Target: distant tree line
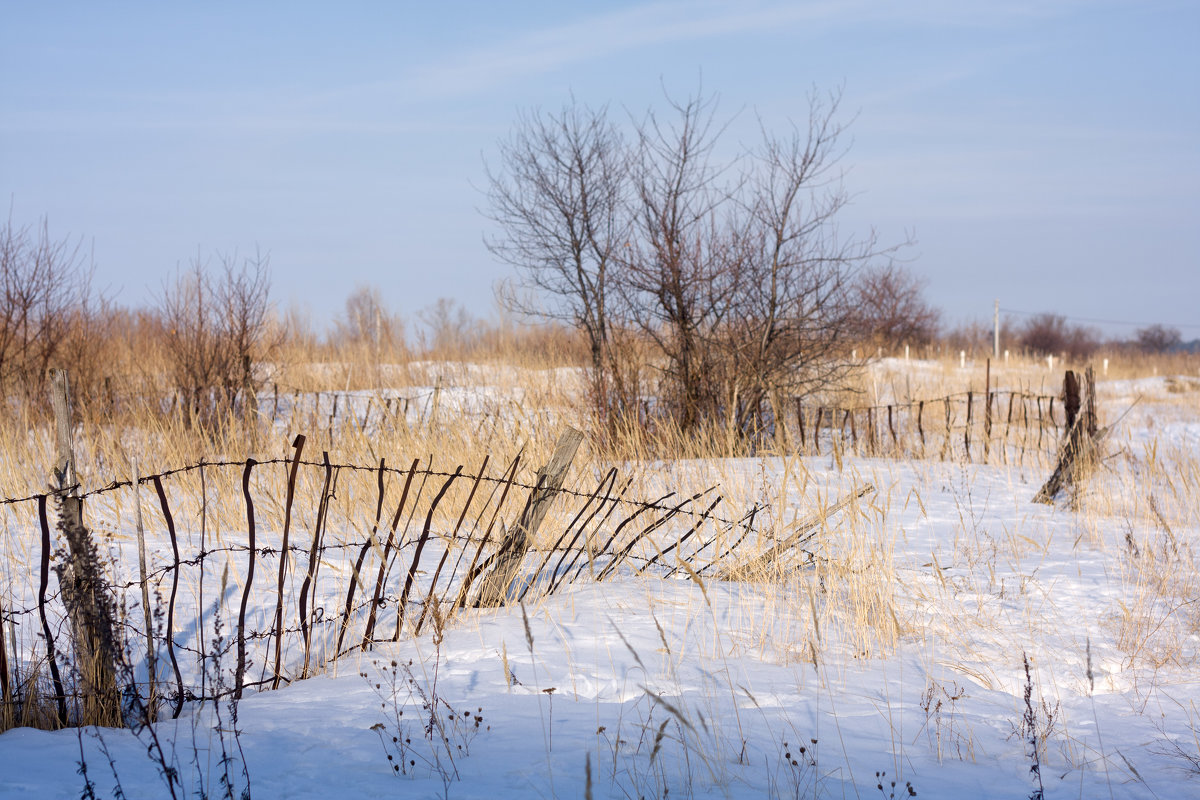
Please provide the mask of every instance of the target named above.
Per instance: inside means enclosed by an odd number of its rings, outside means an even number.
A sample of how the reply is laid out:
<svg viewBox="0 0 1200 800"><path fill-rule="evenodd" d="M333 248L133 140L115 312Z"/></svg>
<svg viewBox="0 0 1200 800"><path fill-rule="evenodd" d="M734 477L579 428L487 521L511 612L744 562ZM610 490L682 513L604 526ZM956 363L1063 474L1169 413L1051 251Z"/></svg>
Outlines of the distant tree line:
<svg viewBox="0 0 1200 800"><path fill-rule="evenodd" d="M1095 327L1071 322L1067 317L1049 311L1030 316L1019 324L1006 316L1001 323L1001 340L1003 349L1039 357L1052 356L1079 361L1090 358L1100 352L1156 355L1186 351L1188 347L1178 328L1155 324L1135 329L1130 337L1106 337ZM944 331L940 337L941 343L951 351L960 349L975 353L991 351L993 344L993 326L991 320L964 324Z"/></svg>

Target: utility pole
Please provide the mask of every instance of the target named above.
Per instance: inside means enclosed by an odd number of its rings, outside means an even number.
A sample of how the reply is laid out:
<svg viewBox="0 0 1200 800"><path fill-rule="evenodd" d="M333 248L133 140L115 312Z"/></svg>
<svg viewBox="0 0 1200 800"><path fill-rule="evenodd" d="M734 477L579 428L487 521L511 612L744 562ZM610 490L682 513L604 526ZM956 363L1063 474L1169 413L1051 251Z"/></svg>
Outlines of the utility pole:
<svg viewBox="0 0 1200 800"><path fill-rule="evenodd" d="M994 330L993 353L993 359L998 361L1000 353L1000 338L999 315L999 299L996 299L994 306Z"/></svg>

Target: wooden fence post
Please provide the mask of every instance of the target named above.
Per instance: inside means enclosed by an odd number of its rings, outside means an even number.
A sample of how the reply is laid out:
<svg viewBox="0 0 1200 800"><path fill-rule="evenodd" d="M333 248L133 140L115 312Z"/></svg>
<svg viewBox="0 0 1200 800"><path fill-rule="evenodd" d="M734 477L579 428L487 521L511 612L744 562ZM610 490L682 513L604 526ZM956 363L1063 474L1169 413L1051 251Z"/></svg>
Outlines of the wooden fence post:
<svg viewBox="0 0 1200 800"><path fill-rule="evenodd" d="M1090 365L1085 372L1086 406L1081 401L1078 377L1071 370L1065 374L1063 395L1068 417L1071 421L1060 447L1056 466L1051 476L1033 498L1034 502L1051 504L1055 496L1067 483L1080 483L1095 466L1096 448L1108 430L1098 430L1095 425L1094 378Z"/></svg>
<svg viewBox="0 0 1200 800"><path fill-rule="evenodd" d="M950 446L951 426L951 407L949 397L944 399L945 413L945 432L942 450L940 456L941 460L945 460L948 451Z"/></svg>
<svg viewBox="0 0 1200 800"><path fill-rule="evenodd" d="M255 556L255 515L253 502L250 492L251 473L257 462L254 458L246 458L242 481L242 488L246 511L248 535L247 557L248 563L236 630L236 667L233 696L235 700L240 700L243 694L244 678L247 662L245 631L245 619L254 576Z"/></svg>
<svg viewBox="0 0 1200 800"><path fill-rule="evenodd" d="M964 435L965 455L967 460L971 461L970 448L970 435L972 419L973 397L973 392L968 390L967 395L966 419L964 431Z"/></svg>
<svg viewBox="0 0 1200 800"><path fill-rule="evenodd" d="M922 457L924 457L926 444L925 435L923 428L923 411L925 403L924 399L918 402L917 426L921 445L921 451Z"/></svg>
<svg viewBox="0 0 1200 800"><path fill-rule="evenodd" d="M60 584L70 620L75 649L76 665L80 674L84 724L115 725L121 721L120 695L116 684L115 664L119 648L116 623L110 610L111 592L103 576L92 539L82 520L82 499L79 494L72 438L72 411L67 370L50 369L51 402L55 418L56 460L53 472L61 515L60 528L68 543L69 559L59 570Z"/></svg>
<svg viewBox="0 0 1200 800"><path fill-rule="evenodd" d="M900 452L896 431L893 422L893 405L888 405L888 427L893 443L893 449L897 456Z"/></svg>
<svg viewBox="0 0 1200 800"><path fill-rule="evenodd" d="M37 496L39 522L41 537L38 601L38 611L47 652L47 659L55 692L55 697L60 723L65 726L68 720L65 701L66 697L57 663L55 639L46 614L46 596L48 591L51 553L51 542L47 511L47 494Z"/></svg>
<svg viewBox="0 0 1200 800"><path fill-rule="evenodd" d="M277 584L277 601L274 626L275 642L275 657L272 690L277 689L282 676L282 642L284 630L283 621L284 592L289 553L289 540L292 506L294 499L294 490L299 464L306 438L302 435L296 435L292 445L295 452L290 466L285 503L284 520L279 556ZM302 628L307 631L306 621L302 620Z"/></svg>
<svg viewBox="0 0 1200 800"><path fill-rule="evenodd" d="M1036 397L1037 411L1037 419L1038 429L1037 446L1039 450L1042 448L1042 442L1044 427L1044 420L1042 412L1042 398L1040 395Z"/></svg>
<svg viewBox="0 0 1200 800"><path fill-rule="evenodd" d="M484 580L475 607L503 606L509 595L518 570L532 539L544 519L555 496L561 487L567 471L583 439L583 433L569 426L560 437L550 461L537 474L537 482L521 517L508 533L498 551L494 567Z"/></svg>
<svg viewBox="0 0 1200 800"><path fill-rule="evenodd" d="M163 515L173 552L172 575L172 585L168 603L166 623L166 648L175 676L177 688L173 718L178 718L185 701L185 696L181 673L174 649L174 613L179 582L179 576L181 561L175 525L160 475L154 475L153 481Z"/></svg>
<svg viewBox="0 0 1200 800"><path fill-rule="evenodd" d="M1028 398L1026 394L1022 392L1021 399L1022 431L1022 444L1019 459L1019 465L1023 466L1023 462L1026 451L1028 447L1029 433L1028 402Z"/></svg>
<svg viewBox="0 0 1200 800"><path fill-rule="evenodd" d="M798 426L799 430L800 448L802 452L806 452L807 448L806 436L803 413L803 406L801 398L797 398L796 403L796 413Z"/></svg>
<svg viewBox="0 0 1200 800"><path fill-rule="evenodd" d="M990 358L986 361L985 380L985 399L984 422L984 462L987 462L990 451L990 443L992 427L992 395L990 377Z"/></svg>
<svg viewBox="0 0 1200 800"><path fill-rule="evenodd" d="M147 722L154 722L157 714L157 699L156 695L157 671L154 636L153 613L150 604L142 511L140 499L140 473L138 467L138 461L135 456L132 461L137 543L138 547L139 569L146 639L148 682Z"/></svg>
<svg viewBox="0 0 1200 800"><path fill-rule="evenodd" d="M1096 409L1096 390L1094 372L1090 363L1085 369L1085 381L1086 399L1085 410L1086 416L1085 421L1087 433L1092 436L1096 435L1098 428Z"/></svg>
<svg viewBox="0 0 1200 800"><path fill-rule="evenodd" d="M1064 375L1063 392L1064 405L1066 416L1065 427L1068 431L1073 427L1081 406L1079 381L1073 370L1067 370Z"/></svg>

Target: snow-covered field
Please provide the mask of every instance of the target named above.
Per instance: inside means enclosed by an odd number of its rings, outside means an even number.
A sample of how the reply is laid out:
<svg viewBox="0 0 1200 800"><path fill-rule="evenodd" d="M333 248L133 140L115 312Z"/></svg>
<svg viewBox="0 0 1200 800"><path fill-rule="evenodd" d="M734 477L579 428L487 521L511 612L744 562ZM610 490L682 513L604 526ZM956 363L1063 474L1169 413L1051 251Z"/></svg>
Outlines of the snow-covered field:
<svg viewBox="0 0 1200 800"><path fill-rule="evenodd" d="M582 579L560 593L522 606L463 612L444 628L328 663L323 674L271 691L248 693L237 708L237 741L227 705L218 728L210 704L155 726L188 795L224 796L223 741L235 797L248 782L253 797L908 797L1029 797L1044 786L1045 797L1200 798L1200 577L1196 573L1200 518L1200 390L1186 379L1101 383L1105 424L1142 396L1112 434L1103 467L1076 499L1052 507L1031 503L1047 467L822 457L733 461L675 466L718 473L744 497L772 497L776 519L789 520L868 482L878 490L852 513L835 518L821 533L817 563L754 582L624 575L602 584ZM0 797L79 797L81 752L98 795L153 799L169 795L147 751L147 735L121 730L44 732L20 727L0 735Z"/></svg>

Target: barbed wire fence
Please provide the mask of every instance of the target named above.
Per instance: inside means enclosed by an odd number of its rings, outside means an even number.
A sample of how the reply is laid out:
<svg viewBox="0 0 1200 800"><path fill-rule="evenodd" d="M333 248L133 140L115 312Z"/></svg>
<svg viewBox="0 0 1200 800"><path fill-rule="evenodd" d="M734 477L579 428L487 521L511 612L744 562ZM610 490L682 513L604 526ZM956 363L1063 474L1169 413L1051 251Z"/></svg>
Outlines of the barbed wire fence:
<svg viewBox="0 0 1200 800"><path fill-rule="evenodd" d="M835 448L867 456L903 459L907 458L1012 463L1023 463L1027 458L1043 460L1053 457L1065 428L1066 416L1060 396L1013 390L984 392L965 391L926 399L875 405L822 404L803 398L791 398L792 418L785 421L800 452L816 456Z"/></svg>
<svg viewBox="0 0 1200 800"><path fill-rule="evenodd" d="M67 704L80 701L66 669L72 656L69 614L51 572L67 555L51 524L61 492L72 489L81 503L102 508L93 526L105 537L110 587L118 599L122 639L138 670L139 684L128 690L161 698L177 715L185 702L215 699L308 677L339 657L441 626L466 608L532 601L555 594L581 579L609 580L624 566L640 574L736 575L746 552L763 550L755 523L762 505L728 515L716 486L681 498L671 491L653 499L633 497L634 480L610 469L589 489L558 487L550 531L517 551L516 579L504 586L499 601L484 602L484 585L512 555L513 528L521 526L547 485L518 480L520 454L498 472L488 470L490 455L476 469L435 467L435 453L402 465L341 463L303 458L305 437L298 436L290 458L201 460L91 489L74 486L2 500L8 585L0 595L0 703L9 710L19 703L29 680L46 682L65 723ZM1016 461L1053 454L1066 420L1057 396L1018 391L964 392L902 403L850 406L793 398L794 418L785 420L801 453L818 454L839 449L877 457ZM149 526L157 543L143 579L129 556L128 509L158 501ZM808 535L789 540L787 557L812 563ZM381 419L409 414L398 398L376 404ZM135 623L145 595L154 597L146 627ZM329 419L333 419L351 403L331 393ZM437 414L437 394L425 397L420 417ZM372 406L369 397L359 426L368 428ZM313 405L312 420L324 415L319 398ZM147 502L137 495L142 487L154 490ZM36 541L21 536L38 530Z"/></svg>
<svg viewBox="0 0 1200 800"><path fill-rule="evenodd" d="M293 458L200 461L137 477L135 486L149 488L147 530L157 545L149 555L145 582L139 577L128 530L97 528L107 545L109 584L124 612L119 623L126 648L138 665L142 697L149 697L152 682L176 715L184 703L282 684L312 675L333 659L442 625L465 609L480 605L480 587L505 547L513 525L545 487L518 480L520 455L494 475L486 457L477 471L435 469L431 457L413 459L407 467L352 464L302 458L303 437L298 437ZM580 579L607 580L623 565L667 574L682 561L732 559L722 543L750 531L757 508L734 518L718 513L723 499L714 488L683 498L670 492L651 500L631 497L632 478L620 479L614 467L590 489L557 489L551 530L519 555L519 575L497 604L533 601L558 592ZM65 664L71 659L71 631L61 589L53 579L54 565L66 557L55 525L57 495L50 492L3 500L9 585L0 597L0 671L4 704L20 703L18 680L44 670L63 717L66 703L77 702ZM132 479L78 492L88 506L108 505L102 518L128 518L136 489ZM140 626L143 585L153 599L154 631ZM219 650L213 650L218 619L229 630ZM245 520L238 530L230 526L235 504ZM148 675L151 651L159 652L157 675ZM21 541L31 529L40 533L36 541ZM282 466L283 477L266 472Z"/></svg>

